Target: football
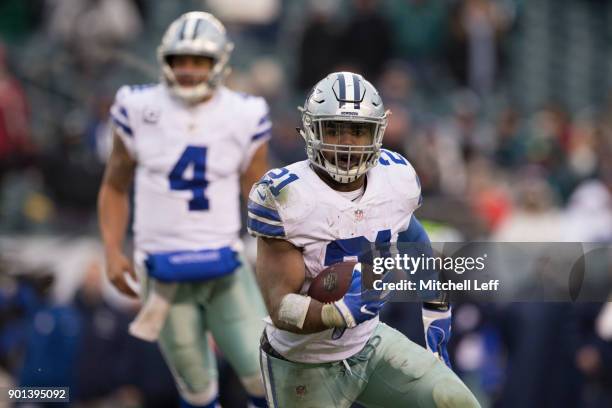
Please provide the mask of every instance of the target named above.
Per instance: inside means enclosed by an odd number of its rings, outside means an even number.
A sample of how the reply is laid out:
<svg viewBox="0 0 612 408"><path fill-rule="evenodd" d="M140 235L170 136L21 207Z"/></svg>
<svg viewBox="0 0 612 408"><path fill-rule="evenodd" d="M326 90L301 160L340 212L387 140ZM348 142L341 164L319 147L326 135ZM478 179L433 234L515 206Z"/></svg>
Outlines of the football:
<svg viewBox="0 0 612 408"><path fill-rule="evenodd" d="M324 303L329 303L334 302L342 298L349 288L351 281L353 268L356 262L342 262L330 266L319 273L312 281L307 294L314 299Z"/></svg>

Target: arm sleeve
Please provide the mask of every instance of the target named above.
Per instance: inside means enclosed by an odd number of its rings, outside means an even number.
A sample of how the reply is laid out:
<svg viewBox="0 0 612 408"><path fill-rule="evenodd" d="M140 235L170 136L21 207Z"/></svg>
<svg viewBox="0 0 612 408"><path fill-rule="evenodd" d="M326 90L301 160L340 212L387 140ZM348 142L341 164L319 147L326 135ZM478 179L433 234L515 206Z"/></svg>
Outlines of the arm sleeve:
<svg viewBox="0 0 612 408"><path fill-rule="evenodd" d="M247 134L248 138L242 165L241 168L241 172L244 172L250 164L253 156L259 147L263 144L268 142L271 136L272 125L268 106L266 102L263 98L257 98L253 103L253 109L251 119L252 123Z"/></svg>
<svg viewBox="0 0 612 408"><path fill-rule="evenodd" d="M128 86L123 86L118 91L113 104L110 109L111 128L121 139L131 157L136 159L136 152L133 127L131 121L133 119L128 109L127 101L130 90Z"/></svg>
<svg viewBox="0 0 612 408"><path fill-rule="evenodd" d="M398 251L402 254L406 254L411 257L419 257L421 256L430 257L434 255L429 236L422 225L414 215L412 215L408 228L398 234ZM448 294L444 291L421 291L422 298L426 299L423 303L424 308L439 310L444 310L448 309ZM443 279L443 275L437 270L421 270L415 275L422 279L430 280L433 279L438 280Z"/></svg>
<svg viewBox="0 0 612 408"><path fill-rule="evenodd" d="M418 219L413 215L412 216L408 228L398 234L398 242L403 242L431 244L428 234Z"/></svg>

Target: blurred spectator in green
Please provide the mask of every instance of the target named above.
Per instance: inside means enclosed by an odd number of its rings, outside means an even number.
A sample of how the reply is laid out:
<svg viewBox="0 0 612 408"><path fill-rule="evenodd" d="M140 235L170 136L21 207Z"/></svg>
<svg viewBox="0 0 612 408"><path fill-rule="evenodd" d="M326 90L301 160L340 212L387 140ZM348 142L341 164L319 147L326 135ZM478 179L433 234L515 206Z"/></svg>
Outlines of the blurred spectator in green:
<svg viewBox="0 0 612 408"><path fill-rule="evenodd" d="M386 12L391 22L395 56L410 63L414 70L418 82L434 91L439 88L441 78L442 60L448 37L449 2L437 0L389 0L386 4Z"/></svg>
<svg viewBox="0 0 612 408"><path fill-rule="evenodd" d="M568 165L567 154L570 145L572 126L571 117L565 109L555 104L550 104L534 114L530 123L527 144L527 159L529 163L541 165L548 173L548 181L561 199L564 204L578 182L577 178Z"/></svg>
<svg viewBox="0 0 612 408"><path fill-rule="evenodd" d="M514 169L525 164L525 136L522 132L522 124L521 117L518 112L511 108L507 108L501 112L497 123L496 132L496 148L494 156L497 164L508 169Z"/></svg>
<svg viewBox="0 0 612 408"><path fill-rule="evenodd" d="M440 57L446 40L448 21L449 3L445 1L433 0L389 0L388 5L388 14L391 19L395 37L395 54L407 60L425 58L435 58Z"/></svg>
<svg viewBox="0 0 612 408"><path fill-rule="evenodd" d="M39 21L40 17L40 11L44 0L22 0L18 1L0 1L0 38L10 44L19 43L35 28Z"/></svg>

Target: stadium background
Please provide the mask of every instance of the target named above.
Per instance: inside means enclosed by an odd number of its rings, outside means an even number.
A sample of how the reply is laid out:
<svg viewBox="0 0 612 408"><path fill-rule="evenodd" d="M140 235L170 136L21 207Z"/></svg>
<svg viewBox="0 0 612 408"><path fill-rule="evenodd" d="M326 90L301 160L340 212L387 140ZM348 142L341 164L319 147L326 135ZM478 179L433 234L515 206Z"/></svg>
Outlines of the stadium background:
<svg viewBox="0 0 612 408"><path fill-rule="evenodd" d="M360 71L377 86L392 114L385 138L386 147L403 153L418 168L426 201L419 212L435 240L490 239L501 241L612 241L612 26L612 3L604 0L243 0L239 1L67 0L0 1L0 345L0 385L70 385L73 399L85 407L172 406L176 393L156 347L128 337L127 328L136 306L118 297L105 282L95 215L96 195L109 147L108 108L119 85L157 81L155 50L167 25L185 10L212 10L226 25L236 47L232 57L233 72L227 83L233 88L267 97L274 122L271 156L274 167L305 158L303 143L294 128L301 125L295 106L301 104L308 89L328 72L341 69ZM595 304L456 305L452 354L455 369L486 407L612 407L612 343L599 337L594 324L602 306ZM419 305L394 304L385 310L385 319L421 343ZM239 406L242 395L226 364L221 360L221 395L226 407Z"/></svg>

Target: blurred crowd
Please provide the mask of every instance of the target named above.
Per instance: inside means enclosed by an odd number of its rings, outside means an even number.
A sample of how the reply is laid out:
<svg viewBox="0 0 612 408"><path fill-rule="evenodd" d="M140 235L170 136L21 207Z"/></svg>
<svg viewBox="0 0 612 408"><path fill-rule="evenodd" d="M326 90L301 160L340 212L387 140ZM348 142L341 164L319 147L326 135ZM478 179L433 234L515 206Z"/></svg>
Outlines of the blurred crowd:
<svg viewBox="0 0 612 408"><path fill-rule="evenodd" d="M156 348L128 337L126 328L136 307L103 294L100 261L77 262L77 266L58 261L58 247L68 260L80 251L65 249L96 235L95 201L110 143L108 109L119 85L157 81L155 49L167 24L185 10L204 9L220 17L236 44L228 86L265 97L271 106L273 136L270 147L274 167L306 158L303 142L294 128L302 125L297 111L310 87L332 70L357 70L375 84L392 113L384 141L385 147L406 155L419 173L425 198L419 214L436 240L462 240L612 242L612 98L604 97L612 87L612 71L605 66L592 68L597 74L582 80L574 65L557 62L565 56L530 51L540 39L560 54L573 49L573 38L587 38L584 65L597 65L599 44L612 34L612 4L596 0L313 0L298 2L286 0L186 0L167 2L144 0L28 0L0 3L0 234L0 367L0 383L72 386L75 398L94 406L165 406L177 396ZM594 328L604 312L601 305L457 305L455 312L454 366L487 407L612 407L612 343ZM387 310L385 318L420 342L419 313L397 303ZM568 26L550 20L544 12L554 10ZM67 288L62 296L52 291L56 288Z"/></svg>

